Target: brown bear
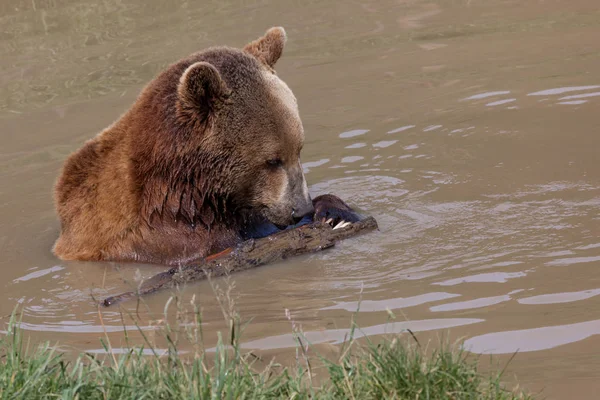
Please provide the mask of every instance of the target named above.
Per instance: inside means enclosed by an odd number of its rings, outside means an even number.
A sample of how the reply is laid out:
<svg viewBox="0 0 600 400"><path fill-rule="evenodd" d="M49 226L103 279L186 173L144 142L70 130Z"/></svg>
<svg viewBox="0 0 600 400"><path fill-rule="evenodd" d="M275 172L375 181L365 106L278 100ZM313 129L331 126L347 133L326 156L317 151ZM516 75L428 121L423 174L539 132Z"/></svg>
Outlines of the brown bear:
<svg viewBox="0 0 600 400"><path fill-rule="evenodd" d="M296 100L291 90L275 73L274 66L283 51L286 36L283 28L270 28L264 36L246 45L243 50L224 47L211 48L194 54L168 67L145 87L131 108L116 121L67 159L55 188L55 203L61 223L61 233L52 251L63 260L90 260L129 261L173 265L199 260L251 237L259 237L308 219L327 219L333 222L358 220L358 215L340 199L332 195L320 196L311 201L300 161L304 135Z"/></svg>

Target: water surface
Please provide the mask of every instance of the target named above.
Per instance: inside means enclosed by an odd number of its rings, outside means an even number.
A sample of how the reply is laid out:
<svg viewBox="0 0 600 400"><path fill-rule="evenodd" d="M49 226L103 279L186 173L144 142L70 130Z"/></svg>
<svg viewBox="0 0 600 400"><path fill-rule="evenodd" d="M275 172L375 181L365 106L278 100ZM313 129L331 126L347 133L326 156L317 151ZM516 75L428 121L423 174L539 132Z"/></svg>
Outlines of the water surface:
<svg viewBox="0 0 600 400"><path fill-rule="evenodd" d="M0 235L2 289L0 315L7 316L18 302L22 306L23 326L34 340L59 342L65 351L99 351L98 338L107 334L117 347L122 343L122 316L118 308L99 312L92 298L128 289L139 278L161 270L155 266L62 262L49 253L59 228L52 204L52 185L66 156L124 112L146 82L170 63L190 53L215 44L242 46L274 25L284 25L290 38L277 71L297 95L306 132L303 162L312 193L334 192L379 220L380 232L342 243L333 250L235 275L233 296L241 316L254 319L245 332L245 347L292 355L291 327L285 308L315 343L334 345L344 338L360 298L363 304L356 318L366 336L410 329L424 341L443 335L466 338L465 347L476 354L495 354L502 361L519 352L508 368L507 380L516 374L521 385L551 398L592 398L600 387L600 360L593 350L600 344L600 212L600 68L600 10L593 0L517 2L508 0L470 1L422 1L278 2L187 2L131 1L5 0L0 5ZM221 310L208 282L190 285L183 294L186 301L194 295L203 308L205 337L211 346L216 340L216 331L224 328ZM141 326L151 337L169 294L163 293L148 297L141 308L134 301L122 305L123 314L139 312ZM132 341L142 343L141 335L132 334ZM397 320L387 323L391 311Z"/></svg>

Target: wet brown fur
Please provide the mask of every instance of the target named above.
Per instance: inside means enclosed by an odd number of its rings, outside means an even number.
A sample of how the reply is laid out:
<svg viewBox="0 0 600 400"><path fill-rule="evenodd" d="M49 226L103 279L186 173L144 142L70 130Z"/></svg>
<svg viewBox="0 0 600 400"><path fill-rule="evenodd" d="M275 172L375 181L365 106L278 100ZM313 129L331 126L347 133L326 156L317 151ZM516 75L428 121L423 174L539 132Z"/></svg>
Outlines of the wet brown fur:
<svg viewBox="0 0 600 400"><path fill-rule="evenodd" d="M286 34L281 28L272 28L265 36L251 43L243 50L222 47L212 48L192 55L170 66L146 86L130 109L118 120L68 158L55 188L55 203L61 223L61 234L54 247L54 253L64 260L99 260L134 261L172 265L197 260L241 241L240 231L248 221L265 218L281 226L292 223L290 209L312 207L307 192L302 199L300 185L305 184L299 157L304 136L300 119L282 103L264 81L265 73L274 74L274 65L281 55ZM281 166L267 164L268 160L281 160Z"/></svg>

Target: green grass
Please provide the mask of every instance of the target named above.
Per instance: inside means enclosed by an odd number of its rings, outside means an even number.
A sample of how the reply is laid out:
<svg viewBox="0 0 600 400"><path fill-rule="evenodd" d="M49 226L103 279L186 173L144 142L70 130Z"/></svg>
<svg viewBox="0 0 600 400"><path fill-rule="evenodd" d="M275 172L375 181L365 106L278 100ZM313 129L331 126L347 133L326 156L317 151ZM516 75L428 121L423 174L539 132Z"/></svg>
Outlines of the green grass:
<svg viewBox="0 0 600 400"><path fill-rule="evenodd" d="M143 348L139 347L124 354L115 354L107 340L101 341L108 355L98 356L86 354L70 362L50 344L32 346L24 340L16 320L12 318L7 334L0 341L0 399L280 399L530 399L527 394L505 390L500 383L500 374L485 376L477 371L477 363L455 347L445 345L432 352L423 351L415 340L396 335L361 344L353 341L352 334L340 350L339 359L332 361L308 355L308 345L293 320L292 327L298 341L296 363L294 368L284 368L272 362L266 368L256 369L256 356L241 351L239 339L243 327L235 313L230 310L224 313L229 321L228 343L223 343L221 336L214 352L204 352L200 312L196 306L193 312L176 314L192 316L191 321L179 321L172 326L167 324L160 328L170 347L165 354L143 355ZM193 349L190 353L178 355L177 348L183 340L191 342ZM146 341L146 349L151 348L150 342ZM168 316L168 303L164 314ZM315 375L319 375L317 385Z"/></svg>

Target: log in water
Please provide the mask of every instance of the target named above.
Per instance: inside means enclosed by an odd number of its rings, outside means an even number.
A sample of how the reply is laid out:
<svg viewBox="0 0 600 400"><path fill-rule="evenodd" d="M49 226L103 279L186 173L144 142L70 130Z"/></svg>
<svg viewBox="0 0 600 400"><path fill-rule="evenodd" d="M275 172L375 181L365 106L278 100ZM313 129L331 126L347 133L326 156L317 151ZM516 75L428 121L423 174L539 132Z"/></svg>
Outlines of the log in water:
<svg viewBox="0 0 600 400"><path fill-rule="evenodd" d="M342 228L333 229L330 224L323 222L316 222L293 229L280 232L264 238L247 240L235 247L208 257L202 263L181 267L175 267L153 276L141 284L136 292L127 292L104 299L101 304L107 307L125 299L152 293L162 289L172 288L185 283L212 277L218 277L260 266L302 254L317 252L334 246L335 242L378 229L376 220L371 216Z"/></svg>

